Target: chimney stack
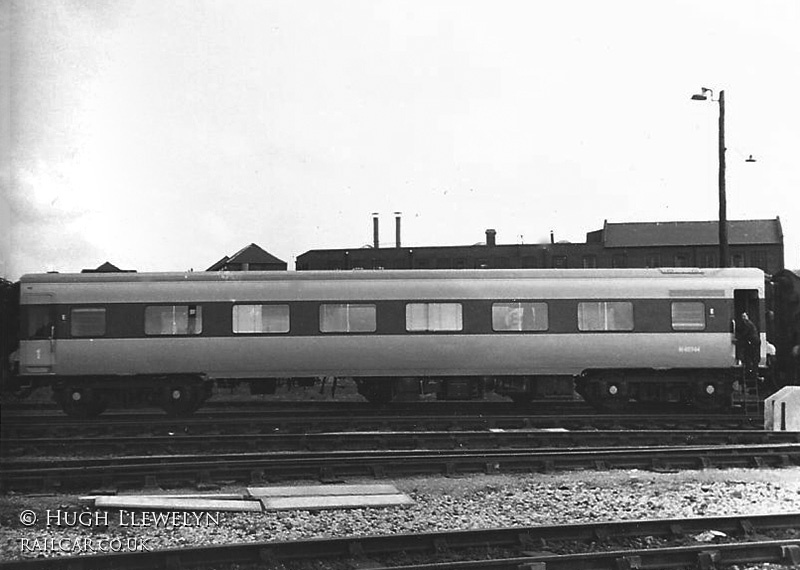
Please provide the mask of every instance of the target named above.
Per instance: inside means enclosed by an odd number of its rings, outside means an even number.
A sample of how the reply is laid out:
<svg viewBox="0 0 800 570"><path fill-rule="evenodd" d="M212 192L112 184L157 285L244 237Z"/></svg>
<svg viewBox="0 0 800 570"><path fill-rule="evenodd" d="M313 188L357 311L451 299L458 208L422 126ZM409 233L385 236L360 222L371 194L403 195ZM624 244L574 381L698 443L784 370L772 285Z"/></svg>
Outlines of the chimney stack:
<svg viewBox="0 0 800 570"><path fill-rule="evenodd" d="M401 248L401 212L395 212L396 222L396 248Z"/></svg>
<svg viewBox="0 0 800 570"><path fill-rule="evenodd" d="M496 231L493 229L487 229L485 233L486 233L486 246L496 246Z"/></svg>
<svg viewBox="0 0 800 570"><path fill-rule="evenodd" d="M551 230L550 235L550 243L553 244L555 243L554 237L554 233L553 230Z"/></svg>
<svg viewBox="0 0 800 570"><path fill-rule="evenodd" d="M379 224L378 213L373 213L373 243L374 249L379 249Z"/></svg>

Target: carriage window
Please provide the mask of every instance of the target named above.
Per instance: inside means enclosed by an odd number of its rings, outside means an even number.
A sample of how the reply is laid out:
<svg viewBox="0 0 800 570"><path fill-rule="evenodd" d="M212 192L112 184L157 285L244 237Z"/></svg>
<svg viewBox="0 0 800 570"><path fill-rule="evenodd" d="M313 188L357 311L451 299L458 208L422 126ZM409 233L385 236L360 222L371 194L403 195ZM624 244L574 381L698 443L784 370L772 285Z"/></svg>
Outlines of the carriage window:
<svg viewBox="0 0 800 570"><path fill-rule="evenodd" d="M53 311L51 306L42 306L32 305L27 307L26 327L27 339L33 340L36 339L47 339L51 337L51 332L55 325L55 321L53 317Z"/></svg>
<svg viewBox="0 0 800 570"><path fill-rule="evenodd" d="M705 307L703 302L673 302L671 306L672 326L673 330L680 331L687 330L691 331L704 330L706 326L705 317Z"/></svg>
<svg viewBox="0 0 800 570"><path fill-rule="evenodd" d="M578 328L582 331L628 331L633 330L633 307L631 302L580 302L578 306Z"/></svg>
<svg viewBox="0 0 800 570"><path fill-rule="evenodd" d="M322 304L319 311L320 331L324 333L343 332L349 333L360 332L376 332L376 306L368 304Z"/></svg>
<svg viewBox="0 0 800 570"><path fill-rule="evenodd" d="M179 305L177 306L146 306L145 311L145 335L199 335L202 331L202 307L198 305Z"/></svg>
<svg viewBox="0 0 800 570"><path fill-rule="evenodd" d="M288 333L290 328L289 305L259 305L234 305L232 313L232 322L233 332L238 334L247 333Z"/></svg>
<svg viewBox="0 0 800 570"><path fill-rule="evenodd" d="M461 303L411 303L406 305L406 330L410 332L425 331L459 331L463 329L462 307Z"/></svg>
<svg viewBox="0 0 800 570"><path fill-rule="evenodd" d="M70 314L70 335L73 337L97 337L104 336L106 332L106 308L86 308L72 308Z"/></svg>
<svg viewBox="0 0 800 570"><path fill-rule="evenodd" d="M516 302L506 302L502 303L493 303L492 308L492 325L494 331L545 331L548 327L548 308L546 303Z"/></svg>

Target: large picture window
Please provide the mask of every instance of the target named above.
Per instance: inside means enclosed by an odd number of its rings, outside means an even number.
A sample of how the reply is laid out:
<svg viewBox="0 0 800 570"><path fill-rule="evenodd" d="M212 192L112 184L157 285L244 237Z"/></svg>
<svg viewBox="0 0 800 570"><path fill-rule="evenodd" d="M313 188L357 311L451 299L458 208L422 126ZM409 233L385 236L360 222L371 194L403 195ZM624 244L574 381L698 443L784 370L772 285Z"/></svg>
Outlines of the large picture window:
<svg viewBox="0 0 800 570"><path fill-rule="evenodd" d="M247 305L234 305L232 313L232 324L233 332L239 334L253 333L258 334L276 334L289 332L290 328L289 305L273 305L249 304Z"/></svg>
<svg viewBox="0 0 800 570"><path fill-rule="evenodd" d="M346 304L324 304L320 306L319 319L321 333L338 333L376 332L376 306L369 304Z"/></svg>
<svg viewBox="0 0 800 570"><path fill-rule="evenodd" d="M582 331L629 331L634 329L633 312L633 306L631 302L613 301L615 302L579 302L578 307L578 328Z"/></svg>
<svg viewBox="0 0 800 570"><path fill-rule="evenodd" d="M70 333L71 337L100 337L106 335L106 309L101 307L86 307L84 308L72 308L70 312Z"/></svg>
<svg viewBox="0 0 800 570"><path fill-rule="evenodd" d="M545 331L548 327L548 307L546 303L520 302L505 302L492 304L492 325L494 331Z"/></svg>
<svg viewBox="0 0 800 570"><path fill-rule="evenodd" d="M411 303L406 305L406 330L410 332L429 331L461 331L463 327L462 305L458 303Z"/></svg>
<svg viewBox="0 0 800 570"><path fill-rule="evenodd" d="M703 302L673 302L671 306L672 328L677 331L695 331L704 330L706 326L705 317L705 307Z"/></svg>
<svg viewBox="0 0 800 570"><path fill-rule="evenodd" d="M171 305L169 306L146 306L145 311L145 335L199 335L202 331L202 307L198 305Z"/></svg>

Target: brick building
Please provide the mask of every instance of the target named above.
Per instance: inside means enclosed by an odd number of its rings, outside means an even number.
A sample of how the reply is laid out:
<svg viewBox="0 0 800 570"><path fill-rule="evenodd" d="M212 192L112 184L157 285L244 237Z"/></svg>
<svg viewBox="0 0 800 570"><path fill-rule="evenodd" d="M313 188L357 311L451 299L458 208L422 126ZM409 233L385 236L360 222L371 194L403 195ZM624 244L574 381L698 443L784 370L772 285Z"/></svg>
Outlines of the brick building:
<svg viewBox="0 0 800 570"><path fill-rule="evenodd" d="M717 267L719 262L718 231L717 221L610 223L606 221L602 229L587 233L586 243L553 242L542 244L497 244L495 230L486 230L485 243L469 246L442 246L400 247L399 234L396 247L312 250L297 257L296 270L377 269L464 269L487 268L596 268L689 267ZM784 267L783 235L779 218L764 220L736 220L728 222L730 266L745 267L758 267L769 273L775 273Z"/></svg>

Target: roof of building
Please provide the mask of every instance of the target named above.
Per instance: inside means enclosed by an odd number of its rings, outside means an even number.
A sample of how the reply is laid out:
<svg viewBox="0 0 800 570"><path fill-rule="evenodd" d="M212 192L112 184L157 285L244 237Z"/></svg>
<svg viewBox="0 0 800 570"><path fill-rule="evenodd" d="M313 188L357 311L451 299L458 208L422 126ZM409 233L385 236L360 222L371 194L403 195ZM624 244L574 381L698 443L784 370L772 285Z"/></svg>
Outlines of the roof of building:
<svg viewBox="0 0 800 570"><path fill-rule="evenodd" d="M281 264L285 265L285 262L272 255L254 243L252 243L240 250L230 257L225 256L220 260L210 267L207 271L213 271L221 269L223 266L231 264Z"/></svg>
<svg viewBox="0 0 800 570"><path fill-rule="evenodd" d="M662 246L703 245L715 245L719 244L718 221L677 221L675 222L657 222L605 223L603 233L605 247L639 247ZM780 218L760 220L728 220L728 243L733 244L781 244L783 240Z"/></svg>
<svg viewBox="0 0 800 570"><path fill-rule="evenodd" d="M81 273L114 273L121 272L126 273L135 272L135 270L123 270L108 261L107 261L94 269L83 269Z"/></svg>

